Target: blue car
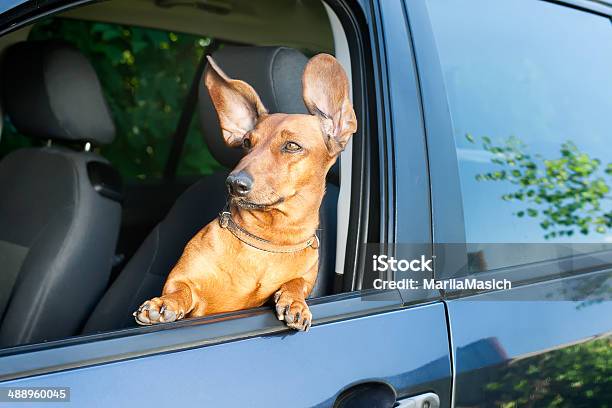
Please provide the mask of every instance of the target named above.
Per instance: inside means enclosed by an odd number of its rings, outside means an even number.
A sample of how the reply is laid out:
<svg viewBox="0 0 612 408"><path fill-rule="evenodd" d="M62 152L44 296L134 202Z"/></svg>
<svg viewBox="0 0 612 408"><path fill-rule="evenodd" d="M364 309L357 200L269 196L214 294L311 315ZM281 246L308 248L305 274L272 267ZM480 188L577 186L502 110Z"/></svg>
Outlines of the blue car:
<svg viewBox="0 0 612 408"><path fill-rule="evenodd" d="M0 8L0 406L149 407L504 407L611 407L612 398L612 2L597 0L2 0ZM271 112L305 112L299 83L307 59L320 52L334 55L348 74L358 130L328 175L320 216L319 274L308 302L314 318L309 332L294 332L277 319L271 306L139 327L131 314L146 300L159 295L166 278L191 237L222 210L226 201L225 179L242 155L222 143L218 121L201 77L211 54L227 74L251 83Z"/></svg>

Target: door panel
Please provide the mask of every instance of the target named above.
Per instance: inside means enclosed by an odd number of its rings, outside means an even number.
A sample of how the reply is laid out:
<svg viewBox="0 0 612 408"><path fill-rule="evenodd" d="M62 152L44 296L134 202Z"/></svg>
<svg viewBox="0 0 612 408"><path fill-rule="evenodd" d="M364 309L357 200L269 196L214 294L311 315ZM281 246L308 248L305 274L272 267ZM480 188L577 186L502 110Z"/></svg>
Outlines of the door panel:
<svg viewBox="0 0 612 408"><path fill-rule="evenodd" d="M455 407L488 406L519 407L564 406L578 407L582 406L605 407L612 399L612 302L608 299L612 281L612 271L591 274L536 284L505 291L469 297L448 302L456 372Z"/></svg>
<svg viewBox="0 0 612 408"><path fill-rule="evenodd" d="M185 405L190 406L233 407L330 407L339 393L350 386L363 382L380 382L388 384L396 390L398 398L430 391L437 393L444 407L449 405L450 377L450 362L444 304L437 303L314 326L309 333L295 333L289 331L187 350L86 367L0 383L1 387L71 387L71 401L75 406L100 407Z"/></svg>
<svg viewBox="0 0 612 408"><path fill-rule="evenodd" d="M497 143L534 147L528 154L535 160L525 165L530 176L538 173L560 156L593 157L593 179L610 180L599 164L609 163L608 122L601 125L589 115L607 118L611 82L603 67L612 67L610 9L583 1L471 1L416 0L406 2L420 83L428 148L432 197L435 275L439 278L509 279L515 288L471 296L466 292L446 291L455 376L453 391L455 407L562 407L608 406L612 400L612 309L609 229L595 225L597 213L584 219L569 217L557 225L557 214L547 206L556 200L542 199L532 189L523 195L513 187L537 184L526 180L510 184L505 176L521 174L517 162L528 155L515 149L507 162L499 161ZM563 211L582 209L574 190L584 181L570 175L567 182L555 180L556 185L570 192ZM595 210L609 213L609 187L602 188L602 206L596 205ZM553 223L542 217L553 213ZM526 196L530 209L524 208Z"/></svg>

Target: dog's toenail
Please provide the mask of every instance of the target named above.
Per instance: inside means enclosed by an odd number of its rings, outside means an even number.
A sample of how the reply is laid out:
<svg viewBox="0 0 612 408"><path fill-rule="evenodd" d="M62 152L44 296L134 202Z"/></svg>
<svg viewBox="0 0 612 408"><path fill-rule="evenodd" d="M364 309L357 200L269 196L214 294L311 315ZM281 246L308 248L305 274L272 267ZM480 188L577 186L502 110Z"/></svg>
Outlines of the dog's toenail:
<svg viewBox="0 0 612 408"><path fill-rule="evenodd" d="M163 305L162 306L159 311L160 314L163 314L166 309L166 305L165 304Z"/></svg>

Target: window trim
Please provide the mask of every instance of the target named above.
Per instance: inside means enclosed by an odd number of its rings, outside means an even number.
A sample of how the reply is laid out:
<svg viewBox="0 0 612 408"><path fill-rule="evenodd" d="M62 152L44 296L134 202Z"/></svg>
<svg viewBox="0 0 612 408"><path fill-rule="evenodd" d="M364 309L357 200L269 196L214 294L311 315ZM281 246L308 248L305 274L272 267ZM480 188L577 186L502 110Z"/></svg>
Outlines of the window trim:
<svg viewBox="0 0 612 408"><path fill-rule="evenodd" d="M35 0L25 0L18 4L0 11L0 36L3 36L26 25L33 24L38 20L64 11L91 3L97 0L50 0L41 4Z"/></svg>
<svg viewBox="0 0 612 408"><path fill-rule="evenodd" d="M440 62L426 4L424 0L410 1L405 0L415 59L422 105L428 157L431 195L431 209L433 240L434 244L433 255L437 256L436 243L453 243L452 252L448 251L444 253L445 265L434 264L434 275L437 279L449 276L450 265L468 265L467 248L461 246L465 241L464 217L457 157L456 153L451 116Z"/></svg>
<svg viewBox="0 0 612 408"><path fill-rule="evenodd" d="M434 256L444 244L454 244L444 248L443 263L434 263L434 276L438 279L447 279L457 277L463 279L477 278L481 280L492 278L501 279L511 279L513 287L573 275L604 270L612 264L612 251L603 251L571 257L573 262L565 262L560 258L519 265L460 276L455 276L458 270L467 270L468 256L460 179L450 108L448 102L444 79L429 14L425 0L405 1L408 12L408 17L412 35L424 116L427 145L436 147L428 150L431 191L434 246ZM608 5L599 2L584 0L534 0L547 2L599 15L606 18L612 18L612 4ZM454 298L479 293L475 291L446 291L444 296Z"/></svg>
<svg viewBox="0 0 612 408"><path fill-rule="evenodd" d="M384 2L377 3L375 15L379 48L377 62L380 66L380 97L384 115L380 122L381 131L388 135L385 141L380 143L381 159L380 172L387 181L386 200L381 209L389 228L385 231L381 230L382 239L368 241L381 243L377 249L370 245L371 250L391 256L409 259L422 256L431 257L433 250L430 185L424 122L418 79L406 6L403 2ZM439 290L401 290L406 305L439 298ZM368 285L372 285L375 279L396 280L404 278L390 269L383 273L372 271L371 266L364 274ZM433 272L423 277L432 278Z"/></svg>
<svg viewBox="0 0 612 408"><path fill-rule="evenodd" d="M352 102L357 118L357 131L352 138L352 160L350 209L349 220L357 220L357 222L349 222L346 242L344 275L336 274L335 291L350 292L361 289L362 278L361 273L366 265L364 244L374 236L378 239L379 230L387 225L384 217L371 217L371 209L380 207L379 201L385 200L386 196L376 193L384 188L386 180L380 180L377 168L379 158L376 148L385 134L378 131L378 116L381 111L380 103L376 88L377 82L375 60L372 54L372 46L376 46L370 35L373 24L368 24L371 19L369 7L355 0L324 0L339 19L347 39L351 57L352 93Z"/></svg>

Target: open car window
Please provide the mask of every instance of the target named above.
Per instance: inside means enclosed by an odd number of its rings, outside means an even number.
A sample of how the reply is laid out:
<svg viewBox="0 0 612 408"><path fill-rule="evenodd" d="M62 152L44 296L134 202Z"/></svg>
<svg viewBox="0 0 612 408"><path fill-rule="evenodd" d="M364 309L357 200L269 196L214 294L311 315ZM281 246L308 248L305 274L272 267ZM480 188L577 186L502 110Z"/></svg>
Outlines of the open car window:
<svg viewBox="0 0 612 408"><path fill-rule="evenodd" d="M207 182L214 179L222 187L230 167L215 156L206 141L211 134L220 138L220 132L213 126L204 126L195 101L189 99L194 85L202 87L201 72L203 57L229 47L285 47L309 58L321 52L335 54L354 85L360 56L348 44L354 42L333 9L319 1L273 1L260 3L262 8L278 6L271 15L261 16L240 2L238 8L228 13L204 13L206 21L211 21L210 30L194 24L175 24L179 15L187 21L193 17L189 7L179 5L165 8L144 2L138 6L155 10L145 22L138 14L124 13L133 3L115 1L82 6L60 14L48 16L20 29L20 36L4 37L2 52L19 42L46 44L66 44L90 64L97 77L115 127L115 138L109 143L47 138L20 131L23 125L7 112L3 117L4 130L0 142L0 160L39 149L93 157L104 165L85 169L86 178L98 180L94 189L96 199L112 197L117 228L108 223L108 241L96 240L96 228L90 228L89 248L109 246L104 269L94 278L96 287L76 313L80 316L68 330L12 337L1 345L12 346L122 329L135 325L130 312L115 321L105 303L117 303L107 295L114 287L126 287L120 293L120 302L128 299L137 305L151 296L151 287L161 287L176 258L166 252L180 253L185 244L178 237L188 237L214 218L223 207L224 187L211 195ZM355 238L348 235L350 206L360 189L350 188L353 148L349 148L327 177L327 192L323 210L325 224L318 233L322 243L320 277L325 270L324 282L317 282L313 297L334 295L343 291L344 256L345 249ZM256 24L246 20L233 32L219 22L232 20L234 11L240 16L254 13L262 19L280 19L285 12L283 23L250 35ZM29 266L27 257L37 253L27 244L19 245L24 254L14 265L15 274L8 292L19 289L21 265ZM167 174L168 163L178 150L178 160L174 173ZM175 137L183 124L184 138L177 150ZM352 87L351 96L363 99L363 89ZM194 202L183 197L201 191L200 199ZM178 216L186 208L202 217ZM110 324L100 326L90 323L106 319ZM86 221L93 227L101 223L97 219ZM92 319L91 314L97 310L102 319ZM59 298L56 289L52 287L50 294ZM163 256L162 266L152 267ZM5 310L9 313L12 305L7 301ZM331 303L344 299L331 297ZM145 271L140 278L134 271ZM391 304L399 299L391 295ZM323 301L321 308L330 311ZM12 64L5 57L3 64ZM361 122L360 107L356 107ZM45 275L42 267L37 273Z"/></svg>

